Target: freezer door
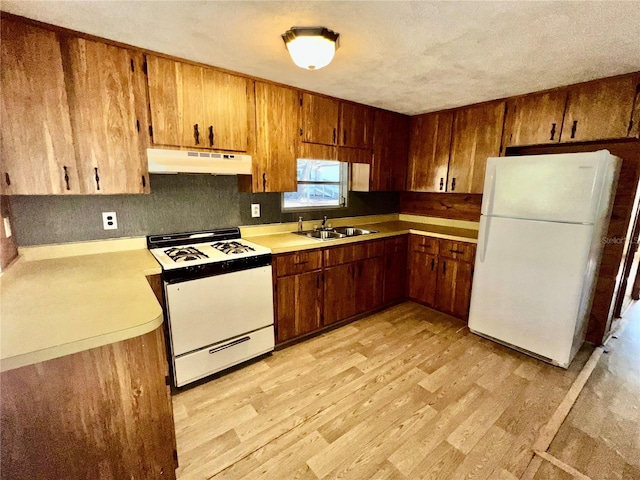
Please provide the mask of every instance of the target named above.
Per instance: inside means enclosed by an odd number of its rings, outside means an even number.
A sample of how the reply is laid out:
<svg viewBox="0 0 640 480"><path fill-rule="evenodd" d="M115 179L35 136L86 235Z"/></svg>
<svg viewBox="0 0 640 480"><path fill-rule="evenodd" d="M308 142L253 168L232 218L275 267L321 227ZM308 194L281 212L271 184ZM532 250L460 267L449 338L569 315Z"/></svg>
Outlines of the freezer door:
<svg viewBox="0 0 640 480"><path fill-rule="evenodd" d="M596 223L602 207L606 210L607 202L611 191L617 158L612 156L607 150L597 152L513 157L488 158L482 207L482 215L573 223Z"/></svg>
<svg viewBox="0 0 640 480"><path fill-rule="evenodd" d="M571 348L576 330L580 304L584 301L583 290L589 266L589 253L594 226L489 217L481 216L478 249L476 259L469 318L469 328L473 331L547 358L563 366L569 364Z"/></svg>

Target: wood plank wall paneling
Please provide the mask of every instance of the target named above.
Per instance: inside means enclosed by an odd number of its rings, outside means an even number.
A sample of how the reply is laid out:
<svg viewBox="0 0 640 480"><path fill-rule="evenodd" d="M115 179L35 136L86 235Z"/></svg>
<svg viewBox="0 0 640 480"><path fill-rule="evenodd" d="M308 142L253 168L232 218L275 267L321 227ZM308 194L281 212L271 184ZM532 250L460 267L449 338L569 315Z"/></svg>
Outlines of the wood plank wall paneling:
<svg viewBox="0 0 640 480"><path fill-rule="evenodd" d="M640 173L640 142L636 140L625 140L621 141L598 142L579 144L513 148L507 149L507 155L515 155L582 152L606 149L623 160L622 166L607 236L609 238L624 239L630 224ZM597 344L603 343L610 327L609 315L619 284L616 278L621 267L624 262L624 243L610 242L605 244L593 302L587 336L587 340Z"/></svg>
<svg viewBox="0 0 640 480"><path fill-rule="evenodd" d="M12 218L9 205L8 198L5 196L0 196L0 269L4 270L10 262L18 256L16 239L14 234L9 238L7 238L4 226L4 218L9 218L10 223Z"/></svg>
<svg viewBox="0 0 640 480"><path fill-rule="evenodd" d="M482 194L432 193L402 192L400 196L400 213L406 214L421 215L459 220L474 221L479 221L480 217L482 197Z"/></svg>

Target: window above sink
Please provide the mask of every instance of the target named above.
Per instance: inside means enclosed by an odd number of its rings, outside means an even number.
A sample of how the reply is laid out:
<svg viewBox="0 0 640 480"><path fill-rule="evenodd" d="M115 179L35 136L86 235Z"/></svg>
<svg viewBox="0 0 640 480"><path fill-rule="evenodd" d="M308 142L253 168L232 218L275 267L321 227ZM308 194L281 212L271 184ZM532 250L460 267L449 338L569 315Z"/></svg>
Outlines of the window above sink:
<svg viewBox="0 0 640 480"><path fill-rule="evenodd" d="M298 186L297 191L284 193L282 197L282 211L326 210L346 207L348 182L348 163L328 160L297 159L297 178Z"/></svg>

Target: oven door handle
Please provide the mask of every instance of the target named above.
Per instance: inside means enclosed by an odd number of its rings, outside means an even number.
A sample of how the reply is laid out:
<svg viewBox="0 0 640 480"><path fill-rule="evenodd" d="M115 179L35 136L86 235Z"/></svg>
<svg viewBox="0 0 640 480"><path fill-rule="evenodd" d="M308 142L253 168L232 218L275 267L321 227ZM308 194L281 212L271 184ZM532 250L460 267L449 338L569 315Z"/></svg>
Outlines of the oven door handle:
<svg viewBox="0 0 640 480"><path fill-rule="evenodd" d="M250 336L247 336L240 338L233 341L227 344L217 347L213 348L209 350L209 354L213 354L223 350L237 345L246 342L250 340Z"/></svg>

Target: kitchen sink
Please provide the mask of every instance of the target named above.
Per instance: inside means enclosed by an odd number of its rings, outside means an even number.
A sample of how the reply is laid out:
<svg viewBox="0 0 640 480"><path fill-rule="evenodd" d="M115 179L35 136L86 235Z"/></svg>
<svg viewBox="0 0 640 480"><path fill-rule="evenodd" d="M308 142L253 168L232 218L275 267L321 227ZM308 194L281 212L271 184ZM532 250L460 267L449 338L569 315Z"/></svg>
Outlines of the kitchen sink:
<svg viewBox="0 0 640 480"><path fill-rule="evenodd" d="M329 240L347 237L344 234L337 232L332 229L319 229L317 230L313 230L293 232L299 235L305 236L321 240Z"/></svg>
<svg viewBox="0 0 640 480"><path fill-rule="evenodd" d="M341 227L334 227L334 231L344 235L348 237L378 233L377 231L363 229L351 226L343 226Z"/></svg>
<svg viewBox="0 0 640 480"><path fill-rule="evenodd" d="M299 235L321 240L329 240L377 233L376 231L357 228L350 226L343 227L325 228L321 229L311 230L292 232Z"/></svg>

